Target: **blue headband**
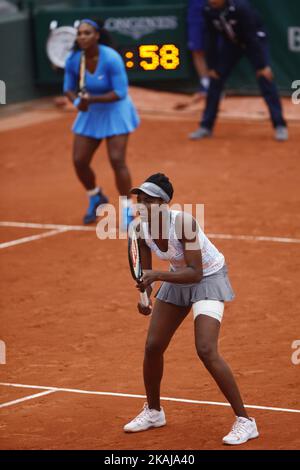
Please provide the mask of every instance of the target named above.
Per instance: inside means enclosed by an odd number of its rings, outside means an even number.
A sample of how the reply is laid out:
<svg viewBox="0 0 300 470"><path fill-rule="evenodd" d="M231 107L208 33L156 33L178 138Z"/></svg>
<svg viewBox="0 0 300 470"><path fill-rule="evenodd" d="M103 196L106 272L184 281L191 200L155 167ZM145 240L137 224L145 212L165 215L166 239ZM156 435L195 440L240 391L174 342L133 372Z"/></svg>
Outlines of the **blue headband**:
<svg viewBox="0 0 300 470"><path fill-rule="evenodd" d="M90 19L82 19L80 22L80 24L85 23L89 24L94 27L97 31L100 31L100 28L98 24L94 21Z"/></svg>

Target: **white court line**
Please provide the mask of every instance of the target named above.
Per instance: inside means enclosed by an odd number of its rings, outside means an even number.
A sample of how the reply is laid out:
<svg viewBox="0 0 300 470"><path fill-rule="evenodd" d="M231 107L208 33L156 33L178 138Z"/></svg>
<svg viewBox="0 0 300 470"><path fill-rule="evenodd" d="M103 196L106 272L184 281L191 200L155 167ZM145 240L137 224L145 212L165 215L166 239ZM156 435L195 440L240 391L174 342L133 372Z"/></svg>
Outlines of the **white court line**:
<svg viewBox="0 0 300 470"><path fill-rule="evenodd" d="M22 402L36 398L50 394L55 392L57 390L51 390L53 389L38 393L28 396L18 399L4 403L0 404L0 408L2 408L14 405Z"/></svg>
<svg viewBox="0 0 300 470"><path fill-rule="evenodd" d="M25 388L38 389L52 391L92 395L109 396L119 397L134 398L140 398L144 399L147 397L145 395L131 394L108 392L90 391L86 390L66 388L43 386L30 385L10 383L0 383L0 386L4 386L20 388ZM161 400L166 401L195 404L199 404L230 407L231 406L229 403L217 402L194 400L188 399L184 399L168 397L161 397ZM273 407L266 406L250 405L245 405L246 408L258 409L262 410L275 411L295 413L300 413L300 409L293 409Z"/></svg>
<svg viewBox="0 0 300 470"><path fill-rule="evenodd" d="M66 228L64 229L62 228L50 231L40 234L32 236L26 237L25 237L7 242L1 243L0 245L0 249L2 249L33 241L37 240L51 236L68 231L70 230Z"/></svg>
<svg viewBox="0 0 300 470"><path fill-rule="evenodd" d="M0 226L7 227L33 228L36 229L61 229L79 231L91 231L96 232L96 226L90 227L79 225L66 225L54 224L28 223L20 222L0 221Z"/></svg>
<svg viewBox="0 0 300 470"><path fill-rule="evenodd" d="M73 231L87 231L96 232L96 227L89 227L78 225L70 225L48 224L32 223L4 221L0 222L0 226L7 227L20 227L24 228L45 229L57 229ZM244 235L221 234L209 233L207 235L209 238L234 240L255 241L261 241L283 243L291 243L300 244L300 239L296 238L266 236ZM115 234L115 230L113 230L111 234Z"/></svg>
<svg viewBox="0 0 300 470"><path fill-rule="evenodd" d="M207 234L208 238L223 239L243 240L248 241L268 241L280 243L296 243L296 244L300 243L300 239L295 238L277 237L246 235L241 235L219 234Z"/></svg>

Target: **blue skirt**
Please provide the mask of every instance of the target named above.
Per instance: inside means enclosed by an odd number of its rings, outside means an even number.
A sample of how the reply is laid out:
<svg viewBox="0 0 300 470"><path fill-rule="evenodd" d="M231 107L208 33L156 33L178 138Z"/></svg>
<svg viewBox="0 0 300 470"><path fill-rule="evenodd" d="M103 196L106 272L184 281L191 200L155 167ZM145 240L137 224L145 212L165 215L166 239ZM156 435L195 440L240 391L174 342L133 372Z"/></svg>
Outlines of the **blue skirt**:
<svg viewBox="0 0 300 470"><path fill-rule="evenodd" d="M97 103L90 105L87 112L79 112L71 130L76 134L81 135L97 139L101 139L115 135L126 134L134 131L140 123L139 117L130 97L128 95L126 98L112 103Z"/></svg>

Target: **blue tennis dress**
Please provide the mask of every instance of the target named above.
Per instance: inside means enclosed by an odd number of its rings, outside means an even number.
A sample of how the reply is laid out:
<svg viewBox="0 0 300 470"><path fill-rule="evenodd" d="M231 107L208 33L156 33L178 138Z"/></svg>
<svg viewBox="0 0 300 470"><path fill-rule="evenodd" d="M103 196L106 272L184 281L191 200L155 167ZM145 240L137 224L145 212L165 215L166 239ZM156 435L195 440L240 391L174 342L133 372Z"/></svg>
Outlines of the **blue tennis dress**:
<svg viewBox="0 0 300 470"><path fill-rule="evenodd" d="M126 134L135 130L140 121L136 110L128 93L128 80L124 64L120 55L113 49L104 45L99 45L99 58L95 73L90 73L87 69L85 73L85 85L88 93L92 95L101 95L110 91L113 91L121 98L117 101L106 103L94 103L89 105L88 111L84 112L79 112L72 128L73 133L97 139L101 139L115 135ZM76 92L78 88L81 51L75 51L68 57L65 68L64 83L64 92L69 91Z"/></svg>

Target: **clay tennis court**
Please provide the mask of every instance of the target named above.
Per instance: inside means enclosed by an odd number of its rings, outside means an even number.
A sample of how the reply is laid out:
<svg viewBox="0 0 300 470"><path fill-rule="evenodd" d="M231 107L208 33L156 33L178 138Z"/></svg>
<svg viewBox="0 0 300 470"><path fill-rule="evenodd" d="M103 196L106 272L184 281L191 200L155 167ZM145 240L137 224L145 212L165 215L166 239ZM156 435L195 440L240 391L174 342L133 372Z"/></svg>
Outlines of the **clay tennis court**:
<svg viewBox="0 0 300 470"><path fill-rule="evenodd" d="M197 357L194 345L192 316L188 317L175 336L165 358L165 374L162 386L163 404L167 415L167 427L131 435L122 432L123 425L135 416L144 403L142 375L143 346L149 320L138 314L136 308L138 297L128 268L126 240L98 240L94 227L82 227L81 220L86 204L86 197L75 177L71 162L72 135L69 129L74 118L72 110L56 110L49 99L35 105L13 109L0 120L1 158L1 255L2 259L1 326L0 339L6 343L6 365L0 365L1 418L0 435L1 449L227 449L220 442L233 423L233 415L213 381ZM197 108L184 112L171 111L177 96L132 90L141 113L142 123L129 142L128 159L135 184L156 171L165 172L175 184L174 203L205 203L205 229L226 258L237 299L225 309L220 342L221 352L233 368L245 401L259 426L261 437L237 448L242 449L297 449L300 445L300 366L292 363L292 343L299 338L300 217L299 213L300 135L299 107L284 102L290 123L290 141L282 144L272 141L272 131L261 101L243 98L235 101L235 115L229 114L230 99L225 101L214 139L198 142L190 142L186 135L195 128L199 112ZM104 145L93 162L100 182L113 203L118 199Z"/></svg>

